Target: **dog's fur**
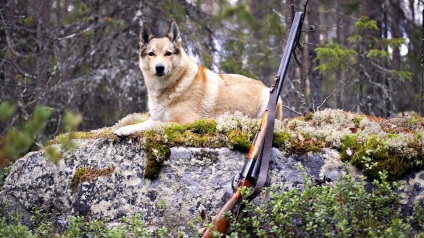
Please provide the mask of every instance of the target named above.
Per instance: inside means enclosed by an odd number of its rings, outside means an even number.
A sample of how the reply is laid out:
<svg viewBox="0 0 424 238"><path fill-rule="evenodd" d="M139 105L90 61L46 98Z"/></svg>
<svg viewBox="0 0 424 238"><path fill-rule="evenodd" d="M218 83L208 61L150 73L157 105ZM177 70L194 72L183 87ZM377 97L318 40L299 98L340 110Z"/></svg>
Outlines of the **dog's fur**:
<svg viewBox="0 0 424 238"><path fill-rule="evenodd" d="M118 129L114 134L121 135L127 135L154 127L164 122L174 122L182 124L190 123L202 118L216 117L227 112L232 113L239 111L248 116L254 118L260 118L266 109L269 98L269 90L262 82L239 75L233 74L217 74L202 66L199 66L189 58L182 48L180 32L176 23L172 21L166 37L160 38L155 38L150 27L147 23L143 24L140 35L140 46L139 65L143 75L148 93L148 105L150 117L147 121ZM276 118L281 119L282 115L281 100L278 101Z"/></svg>

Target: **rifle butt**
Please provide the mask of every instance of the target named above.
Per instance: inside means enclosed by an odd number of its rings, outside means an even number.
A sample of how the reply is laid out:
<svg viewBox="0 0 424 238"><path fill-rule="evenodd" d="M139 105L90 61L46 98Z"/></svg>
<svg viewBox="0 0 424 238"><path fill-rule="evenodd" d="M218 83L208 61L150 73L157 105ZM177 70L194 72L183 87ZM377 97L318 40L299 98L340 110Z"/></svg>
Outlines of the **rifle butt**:
<svg viewBox="0 0 424 238"><path fill-rule="evenodd" d="M250 187L252 186L251 182L247 180L243 180L239 185L237 188L237 190L229 199L219 211L216 216L212 222L213 226L212 230L211 228L207 228L204 232L202 237L205 238L209 238L212 232L212 231L216 231L222 234L225 234L228 230L230 225L230 221L225 217L226 212L231 212L238 203L242 198L242 196L241 191L243 187Z"/></svg>

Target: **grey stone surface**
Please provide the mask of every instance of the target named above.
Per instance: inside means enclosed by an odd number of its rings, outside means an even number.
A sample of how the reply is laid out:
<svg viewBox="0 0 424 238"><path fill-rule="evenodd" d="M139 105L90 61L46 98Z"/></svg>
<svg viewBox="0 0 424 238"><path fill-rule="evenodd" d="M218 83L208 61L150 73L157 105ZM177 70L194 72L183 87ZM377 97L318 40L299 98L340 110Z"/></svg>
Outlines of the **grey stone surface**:
<svg viewBox="0 0 424 238"><path fill-rule="evenodd" d="M146 223L153 229L166 224L169 228L186 226L188 221L195 221L202 209L214 215L232 193L231 184L232 177L242 169L245 154L225 148L212 149L208 148L192 148L172 147L170 159L165 162L157 179L151 180L143 178L145 154L140 145L131 139L125 139L117 142L107 139L79 140L76 150L64 154L64 158L55 164L46 160L42 151L33 152L18 160L14 165L0 193L0 201L9 201L8 209L26 213L36 206L55 212L59 220L69 215L82 215L98 219L108 218L114 221L123 216L129 216L140 213ZM285 191L293 187L302 188L304 172L316 179L328 178L333 181L338 178L346 166L340 161L338 151L324 148L320 153L286 156L276 149L273 149L267 186L276 186ZM400 189L402 200L405 204L412 204L415 200L424 200L423 171L409 174L402 180ZM113 172L107 176L99 176L90 181L79 183L75 191L72 186L72 180L76 171L82 167L99 169L113 168ZM360 175L360 172L348 166L354 174Z"/></svg>

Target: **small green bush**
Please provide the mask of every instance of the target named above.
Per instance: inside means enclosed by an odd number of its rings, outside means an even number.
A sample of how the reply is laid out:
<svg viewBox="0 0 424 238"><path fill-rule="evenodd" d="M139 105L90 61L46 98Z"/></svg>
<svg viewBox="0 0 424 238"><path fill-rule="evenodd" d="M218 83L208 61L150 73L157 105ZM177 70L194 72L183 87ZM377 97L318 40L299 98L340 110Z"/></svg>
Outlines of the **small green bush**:
<svg viewBox="0 0 424 238"><path fill-rule="evenodd" d="M234 219L230 237L410 237L414 235L424 236L422 228L423 216L422 207L416 205L414 215L403 218L398 195L393 190L398 184L387 182L387 172L380 172L380 179L372 182L372 191L366 192L364 177L357 181L349 174L343 176L332 185L314 186L310 178L304 177L305 188L301 190L294 188L284 192L279 191L278 188L270 188L265 192L267 198L261 205L248 203L238 219Z"/></svg>

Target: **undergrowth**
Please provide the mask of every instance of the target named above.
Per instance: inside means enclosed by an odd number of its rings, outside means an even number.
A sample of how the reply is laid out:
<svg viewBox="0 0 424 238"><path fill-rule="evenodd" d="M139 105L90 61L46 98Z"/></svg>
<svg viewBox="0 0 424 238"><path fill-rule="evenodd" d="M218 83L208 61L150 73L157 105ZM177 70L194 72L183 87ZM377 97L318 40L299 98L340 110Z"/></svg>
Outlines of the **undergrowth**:
<svg viewBox="0 0 424 238"><path fill-rule="evenodd" d="M108 220L92 220L79 216L68 216L66 223L66 227L63 232L59 232L59 228L53 224L48 219L42 220L37 220L38 217L35 212L31 219L34 220L30 228L21 224L21 216L15 212L7 222L5 217L0 218L0 237L41 238L59 237L64 238L89 237L120 238L130 237L139 238L162 237L167 237L171 232L164 226L153 230L147 228L143 221L141 213L131 217L122 217L119 221L114 223L115 225L111 226Z"/></svg>
<svg viewBox="0 0 424 238"><path fill-rule="evenodd" d="M257 199L247 204L237 219L232 219L230 230L227 237L387 237L424 237L424 209L422 205L416 204L411 214L406 214L399 202L399 197L395 190L398 184L387 181L387 172L380 172L380 180L374 180L371 186L367 185L364 178L356 179L347 173L343 175L336 181L329 184L315 185L309 177L304 176L304 185L302 189L294 188L283 192L281 187L266 188L261 195L261 199ZM11 215L6 214L5 203L0 208L0 237L124 237L197 237L198 221L188 222L186 227L173 228L164 226L153 229L147 227L140 213L131 217L124 217L112 223L108 220L98 220L71 216L67 218L66 226L61 228L58 227L50 221L50 213L33 210L30 227L24 226L20 215L16 213ZM162 205L159 209L167 209L168 205ZM213 237L222 237L217 234L213 234Z"/></svg>
<svg viewBox="0 0 424 238"><path fill-rule="evenodd" d="M314 186L309 178L305 177L304 182L305 188L301 190L295 188L282 192L277 188L267 188L263 194L267 195L266 199L261 198L262 204L248 203L238 219L234 219L230 237L424 237L424 208L420 205L416 205L412 214L407 216L403 215L398 195L394 190L398 185L387 181L387 172L379 172L380 179L373 181L371 191L367 191L363 177L358 181L348 174L343 176L331 185Z"/></svg>

